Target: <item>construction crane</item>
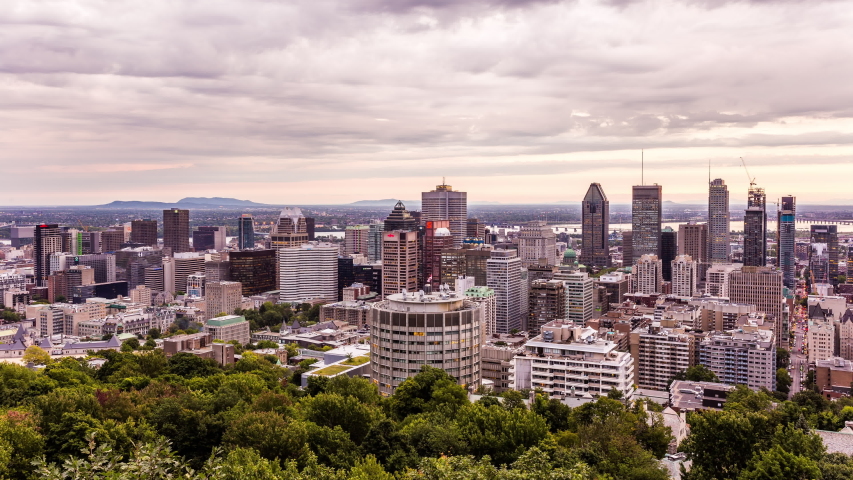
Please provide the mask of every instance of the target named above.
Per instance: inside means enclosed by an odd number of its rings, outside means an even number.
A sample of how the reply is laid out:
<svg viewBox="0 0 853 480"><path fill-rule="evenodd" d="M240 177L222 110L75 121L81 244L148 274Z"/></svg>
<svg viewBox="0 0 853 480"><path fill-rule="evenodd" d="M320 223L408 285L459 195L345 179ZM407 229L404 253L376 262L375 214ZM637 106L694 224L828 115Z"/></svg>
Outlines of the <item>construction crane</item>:
<svg viewBox="0 0 853 480"><path fill-rule="evenodd" d="M751 189L756 185L755 182L755 177L751 177L748 171L747 167L743 158L739 157L741 160L749 180L750 189Z"/></svg>
<svg viewBox="0 0 853 480"><path fill-rule="evenodd" d="M79 224L81 228L82 229L86 232L90 231L88 226L84 226L81 220L79 219L77 219Z"/></svg>

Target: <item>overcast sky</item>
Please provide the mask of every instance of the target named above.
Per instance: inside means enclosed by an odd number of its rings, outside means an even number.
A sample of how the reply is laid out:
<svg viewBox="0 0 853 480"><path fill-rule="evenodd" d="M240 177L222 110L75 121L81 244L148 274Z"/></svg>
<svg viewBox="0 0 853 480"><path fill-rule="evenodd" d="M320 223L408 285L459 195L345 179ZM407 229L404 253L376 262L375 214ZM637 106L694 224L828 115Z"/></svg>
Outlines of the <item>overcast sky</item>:
<svg viewBox="0 0 853 480"><path fill-rule="evenodd" d="M340 0L3 0L0 17L0 204L97 204L117 200L174 201L185 196L225 196L270 203L317 204L384 198L415 199L442 180L468 193L469 201L536 203L580 200L591 182L600 182L612 202L628 201L631 185L640 183L640 149L645 149L645 183L661 183L666 201L706 202L708 167L730 185L732 203L744 203L749 180L738 158L742 156L770 199L793 193L803 203L852 203L853 161L853 7L844 1L754 1Z"/></svg>

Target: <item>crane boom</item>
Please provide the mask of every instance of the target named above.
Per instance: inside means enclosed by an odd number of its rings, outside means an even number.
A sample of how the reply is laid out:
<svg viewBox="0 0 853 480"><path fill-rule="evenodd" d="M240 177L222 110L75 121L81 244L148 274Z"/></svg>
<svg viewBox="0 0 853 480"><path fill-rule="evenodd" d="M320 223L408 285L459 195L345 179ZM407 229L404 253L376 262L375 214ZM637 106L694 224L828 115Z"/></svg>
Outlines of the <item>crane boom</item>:
<svg viewBox="0 0 853 480"><path fill-rule="evenodd" d="M755 184L755 178L750 176L748 169L743 158L739 157L745 170L749 180L750 188L752 188Z"/></svg>

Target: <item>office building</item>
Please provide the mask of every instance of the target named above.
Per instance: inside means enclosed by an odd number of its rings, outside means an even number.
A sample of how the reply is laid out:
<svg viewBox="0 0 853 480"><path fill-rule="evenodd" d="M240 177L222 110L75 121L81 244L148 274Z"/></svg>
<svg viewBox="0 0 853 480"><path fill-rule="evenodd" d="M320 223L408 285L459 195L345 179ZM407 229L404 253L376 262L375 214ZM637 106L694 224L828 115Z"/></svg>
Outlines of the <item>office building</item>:
<svg viewBox="0 0 853 480"><path fill-rule="evenodd" d="M783 196L777 214L777 265L783 274L783 283L787 288L792 289L796 286L796 259L795 255L796 225L796 197L792 196Z"/></svg>
<svg viewBox="0 0 853 480"><path fill-rule="evenodd" d="M172 254L187 252L191 252L190 241L189 210L173 208L171 209L163 210L163 243L164 249L169 249Z"/></svg>
<svg viewBox="0 0 853 480"><path fill-rule="evenodd" d="M226 244L226 228L223 226L200 226L193 233L193 249L198 252L209 250L224 251Z"/></svg>
<svg viewBox="0 0 853 480"><path fill-rule="evenodd" d="M776 344L773 333L768 330L756 330L752 332L745 332L733 331L729 333L711 335L700 343L699 362L715 373L721 382L730 385L745 385L751 389L757 390L764 387L771 391L775 391L776 383Z"/></svg>
<svg viewBox="0 0 853 480"><path fill-rule="evenodd" d="M808 364L814 364L818 361L827 360L834 356L836 340L836 329L832 321L826 321L816 320L810 322L811 324L807 333L808 359Z"/></svg>
<svg viewBox="0 0 853 480"><path fill-rule="evenodd" d="M599 183L592 183L589 188L582 202L582 235L580 263L589 267L607 268L611 266L609 251L609 202Z"/></svg>
<svg viewBox="0 0 853 480"><path fill-rule="evenodd" d="M480 346L483 342L482 335L483 308L481 304L442 289L434 294L420 295L415 292L391 294L383 301L372 304L370 327L370 336L372 344L370 359L371 378L378 386L381 394L388 395L393 394L396 388L407 379L418 374L423 365L440 368L456 379L459 384L474 389L480 384ZM407 338L404 344L398 338Z"/></svg>
<svg viewBox="0 0 853 480"><path fill-rule="evenodd" d="M152 290L144 285L140 285L129 291L129 295L132 303L141 304L141 305L150 306L152 305Z"/></svg>
<svg viewBox="0 0 853 480"><path fill-rule="evenodd" d="M205 298L207 310L207 316L211 318L223 313L230 315L234 314L235 310L240 308L242 297L242 287L239 282L223 281L208 281L205 286Z"/></svg>
<svg viewBox="0 0 853 480"><path fill-rule="evenodd" d="M353 257L349 256L338 256L337 277L338 300L343 300L344 290L355 283L355 277L354 275L355 265Z"/></svg>
<svg viewBox="0 0 853 480"><path fill-rule="evenodd" d="M691 223L679 225L677 240L678 242L677 255L689 255L697 265L697 280L706 280L709 258L708 248L710 244L708 224Z"/></svg>
<svg viewBox="0 0 853 480"><path fill-rule="evenodd" d="M298 247L309 241L306 220L300 208L294 207L286 207L282 211L274 229L270 234L270 243L272 248L276 250L287 248Z"/></svg>
<svg viewBox="0 0 853 480"><path fill-rule="evenodd" d="M121 245L125 242L124 231L111 229L101 232L101 250L106 253L112 253L121 249Z"/></svg>
<svg viewBox="0 0 853 480"><path fill-rule="evenodd" d="M632 293L641 293L646 294L657 293L661 293L662 275L662 263L657 255L643 255L638 260L633 269L632 278L634 282L634 288Z"/></svg>
<svg viewBox="0 0 853 480"><path fill-rule="evenodd" d="M306 229L308 236L308 241L316 241L315 228L315 218L311 217L305 217Z"/></svg>
<svg viewBox="0 0 853 480"><path fill-rule="evenodd" d="M205 296L206 279L204 274L199 272L187 276L186 288L184 290L186 293L187 297L198 298L206 297Z"/></svg>
<svg viewBox="0 0 853 480"><path fill-rule="evenodd" d="M531 265L559 265L557 248L556 247L556 235L551 227L544 222L540 221L533 221L522 227L518 235L518 250L523 266L527 267Z"/></svg>
<svg viewBox="0 0 853 480"><path fill-rule="evenodd" d="M277 261L275 250L269 249L267 250L249 250L229 253L230 271L230 280L241 283L242 289L242 295L248 297L275 290L277 289L278 281L276 270Z"/></svg>
<svg viewBox="0 0 853 480"><path fill-rule="evenodd" d="M635 381L633 359L629 353L617 351L617 344L600 338L595 330L589 327L580 327L558 320L542 327L542 333L527 342L524 347L524 353L513 358L513 367L510 371L510 383L512 390L541 389L552 398L576 398L588 394L593 397L602 397L615 388L626 400L633 398Z"/></svg>
<svg viewBox="0 0 853 480"><path fill-rule="evenodd" d="M594 297L595 281L585 272L561 272L554 275L554 279L563 282L566 288L566 314L565 319L578 325L586 325L587 322L592 319L595 306Z"/></svg>
<svg viewBox="0 0 853 480"><path fill-rule="evenodd" d="M696 262L688 255L680 255L671 261L672 283L672 294L677 296L690 297L698 293L696 288L697 278L697 269Z"/></svg>
<svg viewBox="0 0 853 480"><path fill-rule="evenodd" d="M207 281L231 281L230 274L231 266L230 261L227 260L227 256L224 256L224 260L222 256L215 260L205 261L204 271Z"/></svg>
<svg viewBox="0 0 853 480"><path fill-rule="evenodd" d="M642 185L633 187L632 198L632 263L644 255L660 255L662 210L662 187L658 185Z"/></svg>
<svg viewBox="0 0 853 480"><path fill-rule="evenodd" d="M284 302L300 302L316 299L322 299L329 302L334 302L338 300L338 246L327 243L311 242L302 244L297 247L287 247L279 250L279 279L280 300Z"/></svg>
<svg viewBox="0 0 853 480"><path fill-rule="evenodd" d="M730 225L729 202L729 194L727 186L722 179L716 179L711 181L709 187L708 216L708 256L711 263L728 263L730 255Z"/></svg>
<svg viewBox="0 0 853 480"><path fill-rule="evenodd" d="M485 224L480 221L476 218L467 218L467 224L466 239L475 239L485 241L485 230L486 232Z"/></svg>
<svg viewBox="0 0 853 480"><path fill-rule="evenodd" d="M33 244L34 240L34 226L23 226L17 225L10 227L10 245L15 248L19 248L24 246Z"/></svg>
<svg viewBox="0 0 853 480"><path fill-rule="evenodd" d="M766 233L767 229L766 220L766 196L763 189L751 186L748 197L748 205L744 217L744 239L743 262L743 266L757 266L761 267L766 265Z"/></svg>
<svg viewBox="0 0 853 480"><path fill-rule="evenodd" d="M238 248L241 250L250 249L254 249L256 245L255 243L254 230L254 219L252 214L242 214L238 221Z"/></svg>
<svg viewBox="0 0 853 480"><path fill-rule="evenodd" d="M565 285L560 280L534 280L530 285L528 292L528 312L526 330L532 335L538 335L540 332L540 328L546 324L558 319L565 319L567 302Z"/></svg>
<svg viewBox="0 0 853 480"><path fill-rule="evenodd" d="M525 294L521 276L522 269L521 260L513 250L494 250L490 252L490 257L487 261L487 286L495 292L496 300L495 333L509 333L513 330L521 330L523 313L521 299Z"/></svg>
<svg viewBox="0 0 853 480"><path fill-rule="evenodd" d="M0 273L0 305L11 308L11 306L7 306L4 302L5 292L10 291L26 290L26 276L20 274L8 273Z"/></svg>
<svg viewBox="0 0 853 480"><path fill-rule="evenodd" d="M631 267L633 264L633 238L632 231L628 230L626 231L622 231L621 235L622 237L622 267Z"/></svg>
<svg viewBox="0 0 853 480"><path fill-rule="evenodd" d="M157 235L158 225L156 220L148 219L140 219L131 221L131 227L130 242L153 247L157 247Z"/></svg>
<svg viewBox="0 0 853 480"><path fill-rule="evenodd" d="M382 272L383 268L381 263L374 263L372 264L357 264L353 265L353 283L359 283L369 287L371 292L376 292L381 299L382 293Z"/></svg>
<svg viewBox="0 0 853 480"><path fill-rule="evenodd" d="M94 283L104 283L116 281L116 257L111 254L101 253L103 254L88 254L73 256L73 265L82 265L91 267L94 272Z"/></svg>
<svg viewBox="0 0 853 480"><path fill-rule="evenodd" d="M491 248L479 247L471 247L473 248L451 249L447 249L441 252L441 283L445 283L449 285L453 284L455 280L461 276L474 278L475 285L487 285L487 279L488 261L491 257Z"/></svg>
<svg viewBox="0 0 853 480"><path fill-rule="evenodd" d="M708 269L706 275L707 280L705 286L705 294L714 297L718 297L729 298L729 282L731 273L740 269L735 264L714 264Z"/></svg>
<svg viewBox="0 0 853 480"><path fill-rule="evenodd" d="M405 206L402 201L398 201L391 213L384 221L384 231L388 232L399 231L416 231L418 227L418 220L412 216Z"/></svg>
<svg viewBox="0 0 853 480"><path fill-rule="evenodd" d="M367 225L352 225L346 227L345 231L344 248L344 255L352 255L356 254L369 255L369 237L370 227Z"/></svg>
<svg viewBox="0 0 853 480"><path fill-rule="evenodd" d="M434 191L422 192L421 216L420 221L422 225L428 221L447 220L451 223L449 229L454 239L454 247L459 248L467 234L467 192L453 191L451 186L444 184L437 185Z"/></svg>
<svg viewBox="0 0 853 480"><path fill-rule="evenodd" d="M781 346L787 341L787 308L784 295L784 286L782 280L782 273L768 267L749 267L745 266L739 270L733 270L729 275L728 297L732 302L755 305L758 311L772 316L775 322L774 332L777 340Z"/></svg>
<svg viewBox="0 0 853 480"><path fill-rule="evenodd" d="M418 235L416 231L386 231L383 238L382 271L382 295L386 298L390 295L405 291L413 292L418 290L418 265L419 261L418 244ZM388 223L386 220L386 228Z"/></svg>
<svg viewBox="0 0 853 480"><path fill-rule="evenodd" d="M620 272L612 272L600 276L597 280L594 280L594 286L603 286L606 290L607 301L611 304L618 304L625 300L625 294L631 293L631 275Z"/></svg>
<svg viewBox="0 0 853 480"><path fill-rule="evenodd" d="M203 254L199 254L195 252L185 252L181 253L176 253L171 257L166 257L163 259L164 279L165 291L174 294L178 294L178 292L186 292L187 279L190 274L205 272L205 258Z"/></svg>
<svg viewBox="0 0 853 480"><path fill-rule="evenodd" d="M385 225L383 221L374 221L369 225L368 238L368 245L367 258L369 263L374 263L382 260L381 253L382 255L382 241Z"/></svg>
<svg viewBox="0 0 853 480"><path fill-rule="evenodd" d="M224 343L235 341L242 345L250 343L250 324L243 316L228 315L207 320L204 327L206 332L210 334L212 340L219 340Z"/></svg>
<svg viewBox="0 0 853 480"><path fill-rule="evenodd" d="M166 291L164 269L162 265L154 266L142 267L144 286L152 291L157 293Z"/></svg>
<svg viewBox="0 0 853 480"><path fill-rule="evenodd" d="M677 232L670 227L664 227L661 232L661 238L660 259L662 263L662 276L664 281L671 282L672 278L671 263L677 255Z"/></svg>
<svg viewBox="0 0 853 480"><path fill-rule="evenodd" d="M435 290L442 282L442 274L441 270L442 260L442 252L448 249L452 249L454 241L453 236L449 229L450 223L448 220L430 220L425 222L422 237L421 261L422 269L422 278L420 285L424 286L429 285Z"/></svg>
<svg viewBox="0 0 853 480"><path fill-rule="evenodd" d="M79 254L98 254L103 252L102 247L102 232L94 232L84 231L77 233L79 246L78 249Z"/></svg>
<svg viewBox="0 0 853 480"><path fill-rule="evenodd" d="M37 287L47 287L48 276L51 274L50 269L50 258L52 254L62 251L62 245L61 228L56 224L41 224L34 227L34 245L33 249L35 282Z"/></svg>
<svg viewBox="0 0 853 480"><path fill-rule="evenodd" d="M827 283L837 287L838 282L839 262L838 233L837 235L837 225L811 225L810 232L810 240L811 246L809 259L810 271L812 278L812 283Z"/></svg>
<svg viewBox="0 0 853 480"><path fill-rule="evenodd" d="M845 310L837 324L839 341L838 357L848 360L853 360L853 310L848 309Z"/></svg>

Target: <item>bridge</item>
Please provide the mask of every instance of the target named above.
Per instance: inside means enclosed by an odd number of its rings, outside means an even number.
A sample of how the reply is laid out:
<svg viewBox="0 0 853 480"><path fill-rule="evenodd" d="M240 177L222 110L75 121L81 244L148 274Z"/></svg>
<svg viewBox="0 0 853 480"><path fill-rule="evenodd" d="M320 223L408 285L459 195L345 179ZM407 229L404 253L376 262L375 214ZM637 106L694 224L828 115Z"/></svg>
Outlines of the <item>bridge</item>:
<svg viewBox="0 0 853 480"><path fill-rule="evenodd" d="M804 219L800 219L796 219L796 223L812 224L823 225L853 225L853 220L826 220Z"/></svg>

